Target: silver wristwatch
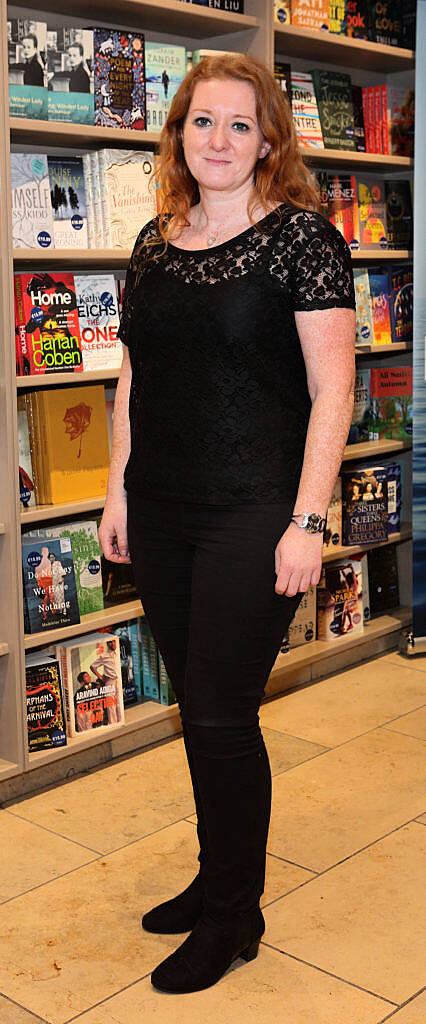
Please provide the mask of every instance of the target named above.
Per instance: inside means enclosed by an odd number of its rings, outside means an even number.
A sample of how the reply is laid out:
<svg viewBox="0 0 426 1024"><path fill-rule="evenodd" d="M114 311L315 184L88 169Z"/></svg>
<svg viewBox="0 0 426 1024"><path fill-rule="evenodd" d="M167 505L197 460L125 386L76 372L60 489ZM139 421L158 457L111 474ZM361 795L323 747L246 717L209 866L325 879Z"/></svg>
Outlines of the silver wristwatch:
<svg viewBox="0 0 426 1024"><path fill-rule="evenodd" d="M299 526L304 529L309 533L313 533L324 532L326 523L326 518L321 517L321 515L317 513L301 513L297 514L294 514L291 521L293 521ZM301 522L296 521L301 518Z"/></svg>

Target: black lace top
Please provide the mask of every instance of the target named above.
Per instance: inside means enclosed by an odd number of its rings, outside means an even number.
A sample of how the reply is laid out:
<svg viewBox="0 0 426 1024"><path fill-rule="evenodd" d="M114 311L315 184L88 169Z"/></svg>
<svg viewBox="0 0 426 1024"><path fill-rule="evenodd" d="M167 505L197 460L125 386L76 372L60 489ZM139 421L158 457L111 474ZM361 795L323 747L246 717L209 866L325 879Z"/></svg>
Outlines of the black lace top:
<svg viewBox="0 0 426 1024"><path fill-rule="evenodd" d="M320 214L283 204L275 211L230 240L208 249L189 251L161 243L159 260L145 260L144 240L158 233L158 217L145 224L136 241L126 276L119 336L129 348L132 376L129 409L131 432L131 450L124 477L125 488L148 497L223 504L296 500L311 404L303 355L295 324L294 311L355 306L351 253L341 233Z"/></svg>

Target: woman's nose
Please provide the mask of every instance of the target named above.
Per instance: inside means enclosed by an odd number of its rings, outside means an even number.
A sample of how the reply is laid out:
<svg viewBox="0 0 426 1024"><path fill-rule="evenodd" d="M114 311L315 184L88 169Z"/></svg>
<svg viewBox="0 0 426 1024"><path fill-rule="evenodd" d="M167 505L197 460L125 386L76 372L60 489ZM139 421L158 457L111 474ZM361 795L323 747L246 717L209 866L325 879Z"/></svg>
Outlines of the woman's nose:
<svg viewBox="0 0 426 1024"><path fill-rule="evenodd" d="M226 143L226 135L224 127L216 125L210 137L210 143L214 149L222 149Z"/></svg>

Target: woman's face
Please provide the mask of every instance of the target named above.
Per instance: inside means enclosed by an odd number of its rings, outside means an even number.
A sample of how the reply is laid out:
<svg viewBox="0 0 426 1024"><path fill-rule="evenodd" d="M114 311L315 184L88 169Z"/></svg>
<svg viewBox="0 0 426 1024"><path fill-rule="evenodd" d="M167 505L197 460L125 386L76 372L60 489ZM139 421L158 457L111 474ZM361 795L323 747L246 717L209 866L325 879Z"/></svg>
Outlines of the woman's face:
<svg viewBox="0 0 426 1024"><path fill-rule="evenodd" d="M206 81L199 81L196 85L183 127L183 143L186 162L193 176L202 188L217 191L236 191L252 178L257 159L264 157L271 148L264 138L257 122L254 87L249 83L228 79L214 79Z"/></svg>

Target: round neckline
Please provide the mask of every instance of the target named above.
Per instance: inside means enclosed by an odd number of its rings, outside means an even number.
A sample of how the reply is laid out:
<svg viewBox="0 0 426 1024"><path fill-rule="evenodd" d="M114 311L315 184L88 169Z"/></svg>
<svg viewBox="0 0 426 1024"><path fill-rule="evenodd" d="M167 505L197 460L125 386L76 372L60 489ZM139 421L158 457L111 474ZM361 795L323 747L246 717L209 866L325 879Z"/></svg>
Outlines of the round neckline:
<svg viewBox="0 0 426 1024"><path fill-rule="evenodd" d="M166 243L177 252L191 255L191 254L195 255L208 252L213 252L239 239L271 217L279 208L285 206L285 202L283 201L277 205L274 209L247 228L223 242L214 246L204 247L200 249L184 249L175 245L169 241Z"/></svg>

